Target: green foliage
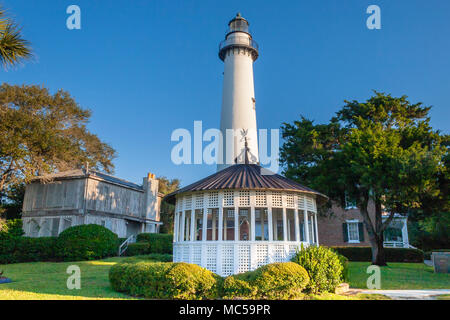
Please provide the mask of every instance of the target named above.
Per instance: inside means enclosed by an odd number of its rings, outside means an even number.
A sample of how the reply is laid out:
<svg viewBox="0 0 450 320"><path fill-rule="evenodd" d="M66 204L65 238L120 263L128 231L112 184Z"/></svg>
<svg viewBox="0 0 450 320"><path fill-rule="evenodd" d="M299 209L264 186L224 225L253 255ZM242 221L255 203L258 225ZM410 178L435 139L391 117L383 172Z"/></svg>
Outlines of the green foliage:
<svg viewBox="0 0 450 320"><path fill-rule="evenodd" d="M419 103L413 104L408 101L406 96L396 97L375 91L375 95L364 102L352 101L345 101L345 104L327 124L315 124L310 120L302 118L292 124L284 123L282 127L282 135L285 141L280 151L280 160L285 168L284 172L287 177L305 184L329 196L331 200L344 205L345 196L355 200L363 218L373 248L381 246L383 241L383 232L390 222L389 218L382 224L375 224L375 219L370 219L368 212L369 201L375 203L375 214L381 221L382 208L388 212L406 212L423 204L425 198L444 197L448 200L442 180L448 181L448 170L446 166L449 158L449 136L433 130L430 125L429 108ZM386 264L384 258L380 253L373 262L380 265Z"/></svg>
<svg viewBox="0 0 450 320"><path fill-rule="evenodd" d="M94 224L88 224L71 227L63 231L59 236L57 242L57 257L58 257L65 261L90 260L111 256L117 253L117 245L118 239L117 235L108 229L102 226Z"/></svg>
<svg viewBox="0 0 450 320"><path fill-rule="evenodd" d="M409 248L384 248L387 262L414 262L419 263L423 262L424 258L424 253L422 250ZM371 247L332 247L335 251L344 256L350 261L371 261Z"/></svg>
<svg viewBox="0 0 450 320"><path fill-rule="evenodd" d="M0 264L40 261L50 261L55 259L56 237L51 237L31 238L25 237L7 237L3 238L0 238Z"/></svg>
<svg viewBox="0 0 450 320"><path fill-rule="evenodd" d="M21 219L17 219L5 220L0 219L0 238L10 237L14 238L22 236L24 233L22 228L23 224Z"/></svg>
<svg viewBox="0 0 450 320"><path fill-rule="evenodd" d="M344 282L348 282L350 278L349 277L349 259L343 255L342 254L338 254L338 257L341 264L343 268L342 273L342 279Z"/></svg>
<svg viewBox="0 0 450 320"><path fill-rule="evenodd" d="M253 271L227 277L224 281L223 286L223 293L225 298L230 299L236 298L251 299L292 299L299 298L310 280L305 269L297 264L292 262L286 262L284 263L274 263L263 266Z"/></svg>
<svg viewBox="0 0 450 320"><path fill-rule="evenodd" d="M112 288L117 291L148 298L165 299L209 299L216 298L218 294L219 282L219 277L211 272L194 264L182 263L168 263L141 262L137 263L123 263L113 266L110 270L109 276Z"/></svg>
<svg viewBox="0 0 450 320"><path fill-rule="evenodd" d="M146 233L142 233L137 235L137 243L141 243L145 242L150 244L150 250L146 253L165 253L172 254L173 250L173 235L169 234Z"/></svg>
<svg viewBox="0 0 450 320"><path fill-rule="evenodd" d="M137 243L133 243L129 244L127 249L124 253L128 256L145 255L150 253L150 243L144 242L139 242Z"/></svg>
<svg viewBox="0 0 450 320"><path fill-rule="evenodd" d="M116 152L107 144L103 142L94 134L88 131L86 124L91 116L91 112L80 107L67 91L60 90L52 95L45 87L32 85L14 86L3 83L0 87L0 138L0 193L5 191L8 187L17 183L28 182L36 176L70 169L79 168L88 163L90 168L111 172L113 168L112 160Z"/></svg>
<svg viewBox="0 0 450 320"><path fill-rule="evenodd" d="M438 249L450 248L450 237L448 236L450 233L450 212L440 212L428 217L424 217L419 220L417 219L408 219L408 231L410 243L417 247L427 251Z"/></svg>
<svg viewBox="0 0 450 320"><path fill-rule="evenodd" d="M321 292L329 292L334 293L335 289L344 279L344 268L338 254L332 250L322 246L317 247L315 246L310 246L305 249L302 247L291 260L304 268L308 274L310 279L307 288L310 292L314 294Z"/></svg>
<svg viewBox="0 0 450 320"><path fill-rule="evenodd" d="M173 222L174 218L175 206L166 202L167 201L161 201L160 212L161 221L163 224L160 228L160 232L169 234L173 233ZM179 189L180 181L179 179L172 179L170 180L163 176L157 178L159 181L159 192L165 195L169 194Z"/></svg>
<svg viewBox="0 0 450 320"><path fill-rule="evenodd" d="M30 58L32 56L30 43L22 37L20 27L16 24L12 18L7 16L5 11L0 5L0 64L5 70L9 67L14 66L26 59Z"/></svg>

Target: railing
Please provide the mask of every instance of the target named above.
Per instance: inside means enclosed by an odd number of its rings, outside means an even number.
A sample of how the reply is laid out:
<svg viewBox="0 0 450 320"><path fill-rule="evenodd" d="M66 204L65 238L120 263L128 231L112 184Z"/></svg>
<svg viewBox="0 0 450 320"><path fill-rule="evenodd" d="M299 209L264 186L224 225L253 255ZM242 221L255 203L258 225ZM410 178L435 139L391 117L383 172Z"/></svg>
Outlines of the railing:
<svg viewBox="0 0 450 320"><path fill-rule="evenodd" d="M118 254L120 257L127 249L129 244L132 243L136 242L136 236L134 235L132 235L126 239L119 247Z"/></svg>
<svg viewBox="0 0 450 320"><path fill-rule="evenodd" d="M248 37L240 36L232 36L222 41L219 45L219 51L220 51L225 48L231 46L244 46L252 48L258 51L259 47L256 41Z"/></svg>
<svg viewBox="0 0 450 320"><path fill-rule="evenodd" d="M384 241L384 244L383 244L385 248L411 248L415 249L416 248L412 246L408 243L400 241Z"/></svg>

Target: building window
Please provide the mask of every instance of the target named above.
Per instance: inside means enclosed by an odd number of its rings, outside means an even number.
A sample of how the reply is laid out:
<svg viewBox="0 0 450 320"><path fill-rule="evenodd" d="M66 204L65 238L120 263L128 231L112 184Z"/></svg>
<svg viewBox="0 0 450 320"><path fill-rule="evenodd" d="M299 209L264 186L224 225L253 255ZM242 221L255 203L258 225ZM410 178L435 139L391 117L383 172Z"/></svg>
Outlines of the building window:
<svg viewBox="0 0 450 320"><path fill-rule="evenodd" d="M346 194L345 197L345 209L347 210L351 209L355 209L357 208L356 199L351 197Z"/></svg>
<svg viewBox="0 0 450 320"><path fill-rule="evenodd" d="M358 221L347 221L348 243L358 243L360 242L359 235L359 225Z"/></svg>

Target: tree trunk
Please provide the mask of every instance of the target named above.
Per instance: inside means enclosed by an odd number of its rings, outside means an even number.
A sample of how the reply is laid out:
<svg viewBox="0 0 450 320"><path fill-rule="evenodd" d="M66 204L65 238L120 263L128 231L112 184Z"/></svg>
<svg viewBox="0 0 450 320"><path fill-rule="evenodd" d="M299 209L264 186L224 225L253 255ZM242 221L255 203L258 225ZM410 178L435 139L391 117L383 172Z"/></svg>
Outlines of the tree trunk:
<svg viewBox="0 0 450 320"><path fill-rule="evenodd" d="M382 234L381 237L377 235L375 241L371 241L372 253L372 264L374 265L383 266L387 266L386 260L385 257L385 253L383 243L383 238Z"/></svg>

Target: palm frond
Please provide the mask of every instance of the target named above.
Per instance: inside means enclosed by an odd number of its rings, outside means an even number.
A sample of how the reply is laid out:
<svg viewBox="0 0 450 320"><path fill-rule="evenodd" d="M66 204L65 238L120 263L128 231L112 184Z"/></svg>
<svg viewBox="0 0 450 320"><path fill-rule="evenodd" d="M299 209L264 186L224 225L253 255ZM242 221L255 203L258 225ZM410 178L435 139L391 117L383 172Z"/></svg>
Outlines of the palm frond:
<svg viewBox="0 0 450 320"><path fill-rule="evenodd" d="M6 69L7 67L15 65L24 59L31 57L31 49L30 44L27 40L23 39L21 35L20 30L17 26L9 22L8 22L2 31L0 26L0 64Z"/></svg>

